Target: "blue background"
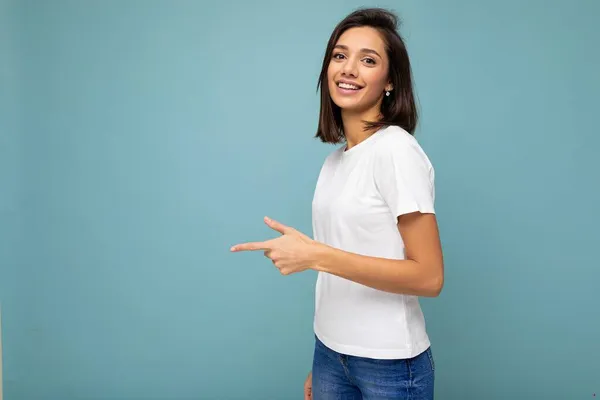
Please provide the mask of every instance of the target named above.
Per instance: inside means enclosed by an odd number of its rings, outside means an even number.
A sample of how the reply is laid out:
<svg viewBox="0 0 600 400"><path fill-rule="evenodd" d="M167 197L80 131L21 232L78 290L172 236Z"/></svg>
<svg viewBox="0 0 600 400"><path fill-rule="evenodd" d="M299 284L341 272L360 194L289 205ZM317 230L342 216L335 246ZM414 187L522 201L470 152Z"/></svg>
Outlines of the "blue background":
<svg viewBox="0 0 600 400"><path fill-rule="evenodd" d="M3 322L5 399L300 399L312 356L313 272L281 277L260 253L229 254L230 244L273 237L261 219L266 214L310 234L310 203L319 168L332 147L313 140L318 114L316 82L326 42L335 24L358 5L392 6L400 15L412 59L422 118L417 136L436 167L439 218L446 259L446 285L441 297L423 301L437 364L438 399L591 399L600 392L598 223L600 218L598 103L600 72L600 2L592 0L536 1L321 1L43 1L0 1L0 294Z"/></svg>

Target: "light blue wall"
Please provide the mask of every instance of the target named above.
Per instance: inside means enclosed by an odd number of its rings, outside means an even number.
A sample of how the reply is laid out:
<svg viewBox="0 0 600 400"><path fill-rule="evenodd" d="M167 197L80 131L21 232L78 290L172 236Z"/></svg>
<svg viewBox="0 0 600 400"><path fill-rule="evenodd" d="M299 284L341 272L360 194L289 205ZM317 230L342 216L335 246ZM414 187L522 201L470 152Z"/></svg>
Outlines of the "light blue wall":
<svg viewBox="0 0 600 400"><path fill-rule="evenodd" d="M357 5L394 6L405 21L402 31L408 40L422 112L419 139L436 166L439 216L446 256L447 282L441 298L423 301L437 362L439 399L587 399L600 392L600 332L597 249L600 214L598 117L600 5L597 1L478 1L328 2L74 1L12 1L1 2L1 110L0 294L3 304L5 399L299 399L310 364L314 273L281 277L260 254L229 254L231 243L272 237L261 218L267 214L310 234L310 204L316 176L329 147L313 140L318 110L316 81L326 41L335 23Z"/></svg>
<svg viewBox="0 0 600 400"><path fill-rule="evenodd" d="M6 310L14 319L18 304L16 296L20 291L18 285L25 280L19 278L25 261L24 254L23 238L25 221L25 202L21 201L24 187L24 158L22 152L25 135L22 130L21 111L22 92L20 88L22 83L22 74L20 62L23 58L19 56L21 40L19 28L20 18L16 2L0 0L0 308ZM12 347L3 348L4 356L16 356Z"/></svg>

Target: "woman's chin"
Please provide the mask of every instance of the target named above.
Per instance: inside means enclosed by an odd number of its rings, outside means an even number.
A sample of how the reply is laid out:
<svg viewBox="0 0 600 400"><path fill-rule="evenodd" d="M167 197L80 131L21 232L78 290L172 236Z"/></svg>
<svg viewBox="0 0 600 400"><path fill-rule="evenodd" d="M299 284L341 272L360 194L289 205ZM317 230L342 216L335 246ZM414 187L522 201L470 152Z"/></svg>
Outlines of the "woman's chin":
<svg viewBox="0 0 600 400"><path fill-rule="evenodd" d="M334 99L333 101L342 111L350 113L360 113L364 111L369 108L364 102L358 101L352 101L349 99Z"/></svg>

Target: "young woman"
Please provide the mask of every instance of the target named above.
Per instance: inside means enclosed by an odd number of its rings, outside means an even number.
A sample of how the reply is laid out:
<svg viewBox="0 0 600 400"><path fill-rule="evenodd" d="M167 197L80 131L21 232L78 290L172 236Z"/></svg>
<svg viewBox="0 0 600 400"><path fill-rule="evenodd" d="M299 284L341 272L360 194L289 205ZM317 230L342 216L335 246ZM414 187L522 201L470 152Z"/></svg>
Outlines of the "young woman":
<svg viewBox="0 0 600 400"><path fill-rule="evenodd" d="M403 41L397 32L397 18L390 12L380 9L363 9L352 13L338 24L329 40L319 81L321 92L321 107L317 137L327 143L344 143L326 158L317 182L313 203L313 238L269 218L264 221L282 235L275 239L233 246L232 251L261 250L284 275L311 269L318 271L314 328L316 338L312 370L305 382L305 399L433 399L434 363L423 315L418 300L419 296L438 297L444 282L443 259L434 207L434 170L428 158L413 136L417 120L409 58Z"/></svg>

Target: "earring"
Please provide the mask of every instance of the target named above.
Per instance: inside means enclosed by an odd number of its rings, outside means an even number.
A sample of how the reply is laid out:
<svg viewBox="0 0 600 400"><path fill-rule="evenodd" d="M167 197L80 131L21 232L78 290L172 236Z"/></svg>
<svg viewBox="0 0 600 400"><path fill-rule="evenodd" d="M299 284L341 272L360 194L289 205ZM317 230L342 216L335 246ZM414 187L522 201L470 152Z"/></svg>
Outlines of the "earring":
<svg viewBox="0 0 600 400"><path fill-rule="evenodd" d="M386 96L389 96L390 95L390 91L386 91Z"/></svg>

